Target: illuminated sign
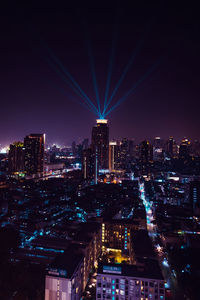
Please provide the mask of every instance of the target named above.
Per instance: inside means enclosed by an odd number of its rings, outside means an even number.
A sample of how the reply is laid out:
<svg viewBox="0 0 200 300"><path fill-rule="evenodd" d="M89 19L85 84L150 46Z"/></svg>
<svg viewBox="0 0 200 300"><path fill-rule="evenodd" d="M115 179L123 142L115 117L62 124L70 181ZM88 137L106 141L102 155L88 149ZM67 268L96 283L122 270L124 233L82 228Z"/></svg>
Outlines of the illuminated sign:
<svg viewBox="0 0 200 300"><path fill-rule="evenodd" d="M170 179L175 181L179 181L179 177L173 176L167 178L170 180Z"/></svg>
<svg viewBox="0 0 200 300"><path fill-rule="evenodd" d="M48 274L51 275L56 276L67 277L67 271L66 270L58 269L52 269L54 268L48 270Z"/></svg>
<svg viewBox="0 0 200 300"><path fill-rule="evenodd" d="M103 272L106 273L121 274L122 272L122 268L118 266L103 266Z"/></svg>

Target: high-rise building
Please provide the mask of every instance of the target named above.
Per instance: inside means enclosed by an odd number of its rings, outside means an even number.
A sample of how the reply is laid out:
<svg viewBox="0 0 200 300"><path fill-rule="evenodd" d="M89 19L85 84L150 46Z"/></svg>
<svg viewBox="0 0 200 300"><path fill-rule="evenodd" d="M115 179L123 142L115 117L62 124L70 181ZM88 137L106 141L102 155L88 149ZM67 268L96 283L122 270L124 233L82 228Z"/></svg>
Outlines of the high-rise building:
<svg viewBox="0 0 200 300"><path fill-rule="evenodd" d="M153 142L153 146L156 148L161 148L162 146L162 142L160 137L155 137Z"/></svg>
<svg viewBox="0 0 200 300"><path fill-rule="evenodd" d="M145 300L146 299L165 299L164 279L161 272L158 262L155 260L146 260L142 263L141 261L140 265L116 264L99 264L97 274L97 282L96 299L113 299L111 300L141 299Z"/></svg>
<svg viewBox="0 0 200 300"><path fill-rule="evenodd" d="M25 171L30 175L42 175L44 166L44 153L45 135L43 134L30 134L24 138L25 156Z"/></svg>
<svg viewBox="0 0 200 300"><path fill-rule="evenodd" d="M187 138L184 138L181 142L179 150L179 158L185 160L187 160L189 158L190 152L191 143L190 142Z"/></svg>
<svg viewBox="0 0 200 300"><path fill-rule="evenodd" d="M92 132L92 140L91 147L94 154L95 152L97 159L97 165L98 169L108 169L109 155L109 128L107 124L107 120L103 119L98 119L96 120L97 124L93 127Z"/></svg>
<svg viewBox="0 0 200 300"><path fill-rule="evenodd" d="M192 145L192 152L193 156L200 156L200 144L199 140L195 139Z"/></svg>
<svg viewBox="0 0 200 300"><path fill-rule="evenodd" d="M170 157L174 157L175 156L177 152L176 149L177 151L177 146L175 141L173 137L169 137L168 141L167 142L167 153Z"/></svg>
<svg viewBox="0 0 200 300"><path fill-rule="evenodd" d="M198 207L200 207L200 181L196 180L195 181L191 181L189 185L189 198L192 208L194 209Z"/></svg>
<svg viewBox="0 0 200 300"><path fill-rule="evenodd" d="M8 159L8 165L9 171L10 173L19 172L23 172L24 170L24 157L25 151L24 144L21 142L16 142L12 144L11 143L10 147Z"/></svg>
<svg viewBox="0 0 200 300"><path fill-rule="evenodd" d="M82 166L83 178L86 179L92 179L94 176L94 160L91 148L90 148L83 150L83 155Z"/></svg>
<svg viewBox="0 0 200 300"><path fill-rule="evenodd" d="M119 156L120 168L123 169L130 169L132 161L133 161L134 151L134 140L125 138L123 138L120 143L120 152Z"/></svg>
<svg viewBox="0 0 200 300"><path fill-rule="evenodd" d="M117 142L118 141L113 141L109 142L109 170L111 171L117 169L118 154L119 152L119 146Z"/></svg>
<svg viewBox="0 0 200 300"><path fill-rule="evenodd" d="M140 144L140 159L142 163L148 163L152 161L153 159L153 148L151 144L150 144L148 140L147 142L146 140L144 141Z"/></svg>
<svg viewBox="0 0 200 300"><path fill-rule="evenodd" d="M82 143L83 147L83 150L88 149L89 141L89 139L87 138L85 138Z"/></svg>
<svg viewBox="0 0 200 300"><path fill-rule="evenodd" d="M72 153L75 157L77 153L76 145L76 143L74 140L72 143Z"/></svg>

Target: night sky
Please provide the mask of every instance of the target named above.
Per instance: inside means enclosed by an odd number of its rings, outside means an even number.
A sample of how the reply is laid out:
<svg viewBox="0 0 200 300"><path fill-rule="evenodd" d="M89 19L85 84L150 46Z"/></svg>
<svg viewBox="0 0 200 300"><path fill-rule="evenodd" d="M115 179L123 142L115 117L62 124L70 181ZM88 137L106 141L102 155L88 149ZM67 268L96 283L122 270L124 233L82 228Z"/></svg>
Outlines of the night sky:
<svg viewBox="0 0 200 300"><path fill-rule="evenodd" d="M0 95L1 103L0 126L0 143L4 145L17 140L23 140L24 136L30 133L45 132L47 136L48 144L54 142L69 145L74 139L78 142L91 135L91 129L95 122L96 116L76 101L82 101L52 68L49 61L50 57L47 49L48 45L90 98L96 103L87 49L88 40L91 44L94 57L96 73L100 96L103 104L112 39L115 31L117 36L116 47L110 87L111 94L123 70L137 46L139 41L143 41L143 45L114 98L113 103L125 94L155 62L159 61L157 68L139 85L135 94L131 96L108 116L110 127L110 138L120 138L125 137L134 138L138 141L150 137L159 136L166 138L171 135L179 140L184 136L194 139L200 139L200 106L199 102L200 88L199 80L200 60L200 27L198 11L197 7L192 7L190 2L185 5L169 6L164 0L148 4L132 5L125 1L105 4L101 1L98 8L95 1L80 5L75 1L73 6L64 7L14 6L0 10L1 53L0 58Z"/></svg>

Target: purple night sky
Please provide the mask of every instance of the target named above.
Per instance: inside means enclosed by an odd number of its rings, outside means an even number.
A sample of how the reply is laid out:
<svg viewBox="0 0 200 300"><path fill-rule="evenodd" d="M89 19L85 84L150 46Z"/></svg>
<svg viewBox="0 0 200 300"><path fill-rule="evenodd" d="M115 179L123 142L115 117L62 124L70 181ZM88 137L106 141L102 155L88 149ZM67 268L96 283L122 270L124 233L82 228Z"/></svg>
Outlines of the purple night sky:
<svg viewBox="0 0 200 300"><path fill-rule="evenodd" d="M95 103L95 96L87 51L86 40L83 29L85 24L90 37L94 56L96 73L100 96L102 100L104 96L111 45L114 27L117 31L117 41L110 87L112 91L131 55L136 48L138 41L144 36L144 43L113 100L113 104L130 89L139 78L162 56L164 58L155 71L140 85L135 94L130 97L108 116L110 127L110 138L118 138L125 137L134 138L138 141L148 137L160 136L166 138L171 135L179 140L184 136L194 139L200 139L199 97L200 91L199 77L200 63L200 39L199 32L200 26L197 7L168 7L164 0L150 5L129 6L119 0L119 5L102 6L97 8L91 6L79 7L77 4L69 8L16 7L0 10L1 51L0 60L0 94L1 104L0 127L0 144L5 144L18 140L23 140L24 136L30 133L43 132L47 134L47 139L49 143L55 142L69 145L73 140L78 141L90 136L96 117L89 111L76 102L79 98L49 65L46 59L50 56L43 44L43 40L49 46L87 94ZM60 89L65 89L66 95L61 94ZM117 26L113 25L117 19Z"/></svg>

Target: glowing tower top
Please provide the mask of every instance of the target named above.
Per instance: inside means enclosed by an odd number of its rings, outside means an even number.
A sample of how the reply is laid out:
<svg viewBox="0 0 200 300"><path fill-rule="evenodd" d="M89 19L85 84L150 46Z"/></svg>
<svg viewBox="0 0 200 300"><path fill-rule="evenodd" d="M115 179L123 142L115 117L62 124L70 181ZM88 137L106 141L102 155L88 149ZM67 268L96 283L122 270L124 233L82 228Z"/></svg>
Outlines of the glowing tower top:
<svg viewBox="0 0 200 300"><path fill-rule="evenodd" d="M98 124L107 124L108 122L108 120L106 119L97 119L96 122Z"/></svg>

